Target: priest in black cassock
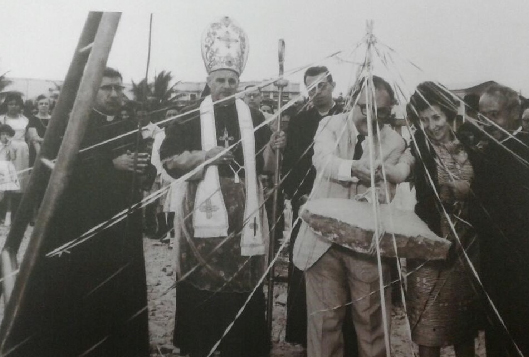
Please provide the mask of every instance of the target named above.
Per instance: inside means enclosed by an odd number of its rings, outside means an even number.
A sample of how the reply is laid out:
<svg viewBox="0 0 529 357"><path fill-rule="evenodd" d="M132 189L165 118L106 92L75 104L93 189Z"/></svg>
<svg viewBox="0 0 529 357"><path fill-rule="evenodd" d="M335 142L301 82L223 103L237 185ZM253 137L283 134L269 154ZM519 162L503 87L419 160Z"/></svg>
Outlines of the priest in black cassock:
<svg viewBox="0 0 529 357"><path fill-rule="evenodd" d="M7 349L14 348L9 356L41 356L68 357L82 355L112 357L120 356L135 357L149 357L149 348L146 279L141 226L141 210L136 210L128 218L98 233L94 237L58 256L46 257L47 253L80 236L95 226L110 219L115 215L141 199L139 185L146 171L153 169L147 154L138 154L137 166L134 165L135 133L80 153L56 214L50 222L52 234L44 240L45 254L38 260L28 284L26 299L20 301L19 316L7 341ZM136 126L133 121L119 120L116 116L122 105L123 92L122 77L116 70L107 68L104 72L86 133L81 147L85 148L133 130Z"/></svg>
<svg viewBox="0 0 529 357"><path fill-rule="evenodd" d="M182 353L195 357L207 356L244 305L244 310L217 349L222 357L248 357L269 355L270 344L265 318L265 302L263 288L257 284L264 273L267 261L268 229L262 189L257 177L274 163L273 152L279 145L277 137L271 135L267 125L254 129L265 120L261 112L249 108L242 100L234 98L248 54L248 39L243 30L228 17L223 17L205 30L202 39L202 54L208 74L207 82L211 94L204 97L198 107L185 109L189 114L166 129L166 136L159 152L166 171L177 180L182 199L176 213L175 225L177 238L176 246L179 276L176 295L176 321L174 341ZM246 306L244 304L254 289L255 293Z"/></svg>

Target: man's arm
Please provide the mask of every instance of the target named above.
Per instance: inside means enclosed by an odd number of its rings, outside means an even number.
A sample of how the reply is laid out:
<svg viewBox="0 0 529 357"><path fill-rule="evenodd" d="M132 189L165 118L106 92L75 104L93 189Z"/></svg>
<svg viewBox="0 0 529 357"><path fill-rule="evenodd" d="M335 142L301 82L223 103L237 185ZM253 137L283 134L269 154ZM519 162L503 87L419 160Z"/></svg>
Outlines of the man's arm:
<svg viewBox="0 0 529 357"><path fill-rule="evenodd" d="M411 152L410 148L406 148L406 142L401 136L395 133L397 135L392 135L391 139L392 141L391 150L387 158L383 164L386 175L386 179L391 183L397 184L405 181L410 176L411 170L415 162L415 160ZM379 170L380 175L383 173Z"/></svg>
<svg viewBox="0 0 529 357"><path fill-rule="evenodd" d="M354 182L359 179L355 176L364 172L365 170L364 166L360 160L355 160L339 157L336 153L337 145L338 141L342 139L340 135L351 135L345 127L346 123L345 118L340 114L335 116L325 118L321 120L314 139L314 154L312 160L314 166L319 173L322 172L324 176L339 181ZM353 148L356 143L356 136L353 135L351 144Z"/></svg>
<svg viewBox="0 0 529 357"><path fill-rule="evenodd" d="M145 171L150 164L150 158L149 154L145 153L132 153L131 151L127 151L127 152L117 157L112 160L114 168L119 171L134 171L141 174Z"/></svg>
<svg viewBox="0 0 529 357"><path fill-rule="evenodd" d="M213 159L208 165L214 165L229 164L233 159L233 154L221 147L216 147L208 151L201 150L201 141L200 120L197 114L192 117L185 117L180 121L172 123L166 130L166 137L163 141L160 148L160 158L163 166L169 175L177 179L192 171L209 160ZM200 180L204 177L206 165L204 166L189 178L188 181Z"/></svg>

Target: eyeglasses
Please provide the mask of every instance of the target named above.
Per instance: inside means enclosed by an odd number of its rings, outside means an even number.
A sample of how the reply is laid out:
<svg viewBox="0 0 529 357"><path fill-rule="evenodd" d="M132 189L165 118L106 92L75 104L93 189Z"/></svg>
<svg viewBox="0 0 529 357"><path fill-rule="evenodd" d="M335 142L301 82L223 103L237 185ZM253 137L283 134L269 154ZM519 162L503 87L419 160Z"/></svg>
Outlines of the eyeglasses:
<svg viewBox="0 0 529 357"><path fill-rule="evenodd" d="M113 90L119 93L123 92L123 91L125 87L120 85L112 85L108 84L110 85L104 85L100 87L100 89L106 92L110 92Z"/></svg>
<svg viewBox="0 0 529 357"><path fill-rule="evenodd" d="M309 94L312 95L317 91L320 92L326 89L329 84L328 82L319 82L318 84L314 86L310 89L308 91Z"/></svg>
<svg viewBox="0 0 529 357"><path fill-rule="evenodd" d="M500 115L501 111L495 110L490 110L492 111L482 112L479 113L482 120L486 120L489 119L493 120L497 119Z"/></svg>
<svg viewBox="0 0 529 357"><path fill-rule="evenodd" d="M385 107L377 107L376 111L378 119L386 119L390 117L391 115L391 108ZM365 104L357 104L361 111L362 115L367 116L367 105Z"/></svg>

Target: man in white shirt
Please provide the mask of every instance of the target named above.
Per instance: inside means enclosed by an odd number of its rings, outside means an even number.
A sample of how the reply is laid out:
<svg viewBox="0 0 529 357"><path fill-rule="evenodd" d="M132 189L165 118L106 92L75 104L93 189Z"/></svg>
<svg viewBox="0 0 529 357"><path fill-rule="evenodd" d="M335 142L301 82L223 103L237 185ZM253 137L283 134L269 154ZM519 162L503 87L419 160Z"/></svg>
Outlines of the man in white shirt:
<svg viewBox="0 0 529 357"><path fill-rule="evenodd" d="M380 275L386 286L389 282L389 266L383 263L382 272L378 271L376 257L356 253L326 240L313 231L303 222L294 249L294 264L305 273L307 291L308 335L308 357L335 357L343 355L343 343L342 326L345 316L348 292L352 300L352 316L358 339L359 357L386 357L381 295L378 291ZM366 138L368 133L367 112L365 88L360 87L353 95L354 108L350 112L327 117L321 120L315 138L313 164L317 171L317 176L310 199L327 198L342 198L347 199L366 192L370 185L370 168L369 151ZM381 202L385 202L384 192L386 183L391 195L395 193L395 184L404 180L409 174L410 162L405 162L400 158L406 149L406 144L400 135L391 129L388 125L395 100L393 91L388 83L379 77L372 77L375 90L372 106L376 106L377 110L372 112L374 137L375 157L380 160L380 143L384 154L382 159L386 174L385 181L377 171L376 186ZM391 301L389 287L385 292L384 297L387 308L386 321L390 321ZM380 128L380 137L377 136L376 125Z"/></svg>

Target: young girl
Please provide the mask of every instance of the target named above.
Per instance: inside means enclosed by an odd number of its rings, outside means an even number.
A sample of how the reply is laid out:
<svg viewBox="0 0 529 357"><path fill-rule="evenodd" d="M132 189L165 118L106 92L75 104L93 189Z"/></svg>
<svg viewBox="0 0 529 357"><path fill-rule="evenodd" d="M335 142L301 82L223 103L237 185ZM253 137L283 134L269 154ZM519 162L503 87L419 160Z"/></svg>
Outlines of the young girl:
<svg viewBox="0 0 529 357"><path fill-rule="evenodd" d="M20 190L20 186L15 167L13 163L16 159L17 151L12 144L12 139L15 133L12 127L6 124L0 125L0 192L4 197L4 201L6 205L6 210L5 225L9 227L11 220L11 212L13 208L12 200L17 198L14 196L14 192L18 192Z"/></svg>

